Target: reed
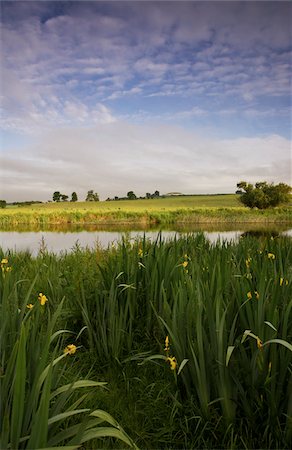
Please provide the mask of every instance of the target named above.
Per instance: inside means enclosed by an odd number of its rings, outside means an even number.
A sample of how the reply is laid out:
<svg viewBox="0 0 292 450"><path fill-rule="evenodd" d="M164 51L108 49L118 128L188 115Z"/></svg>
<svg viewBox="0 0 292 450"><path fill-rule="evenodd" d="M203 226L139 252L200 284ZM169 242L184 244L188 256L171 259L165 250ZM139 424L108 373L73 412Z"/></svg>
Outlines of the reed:
<svg viewBox="0 0 292 450"><path fill-rule="evenodd" d="M111 415L101 409L91 409L86 406L88 396L92 395L92 389L103 388L107 383L82 378L77 364L74 375L75 379L66 384L62 383L69 359L74 357L79 348L77 335L65 329L56 329L56 325L62 314L64 299L58 299L58 305L53 313L49 298L41 293L36 297L32 295L37 279L38 273L28 288L25 296L19 295L19 288L24 280L13 281L12 271L14 267L10 265L8 258L2 258L0 280L1 304L1 338L0 342L1 364L1 393L0 400L1 422L1 437L0 446L4 449L60 448L73 449L78 448L85 442L113 437L122 441L132 448L138 448ZM80 389L85 393L77 394Z"/></svg>
<svg viewBox="0 0 292 450"><path fill-rule="evenodd" d="M27 316L26 303L42 289L47 293L57 329L74 332L87 357L89 367L97 367L112 380L116 380L116 397L111 408L116 408L117 397L123 399L119 419L128 433L134 435L143 447L176 448L198 447L211 448L290 448L291 439L292 393L291 377L292 295L292 258L291 239L283 237L261 239L248 236L241 238L239 243L219 241L212 245L201 233L166 241L159 236L154 243L146 239L124 240L106 250L96 249L92 251L76 247L71 253L58 256L51 255L45 249L35 258L19 253L6 255L14 269L6 275L1 288L7 311L11 306L11 296L24 301L17 317L7 316L3 323L3 354L8 356L14 352L14 342L7 331L11 329L18 340L23 339L21 327ZM28 314L38 313L41 327L48 326L40 306ZM64 331L57 338L60 348L66 344ZM55 350L50 360L54 362L61 350ZM127 412L129 399L132 399L131 414ZM64 295L66 299L60 308L60 300ZM158 425L162 415L166 423ZM153 406L148 404L151 391ZM76 374L82 367L76 363ZM143 432L143 427L147 427L147 438ZM69 359L64 358L57 364L62 364Z"/></svg>

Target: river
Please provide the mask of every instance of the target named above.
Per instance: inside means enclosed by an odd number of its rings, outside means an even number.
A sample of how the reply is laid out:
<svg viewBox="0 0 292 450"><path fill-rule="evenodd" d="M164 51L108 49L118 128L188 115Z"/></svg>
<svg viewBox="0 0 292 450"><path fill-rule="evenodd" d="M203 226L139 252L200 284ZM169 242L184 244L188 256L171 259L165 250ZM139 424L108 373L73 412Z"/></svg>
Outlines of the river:
<svg viewBox="0 0 292 450"><path fill-rule="evenodd" d="M207 238L212 242L216 242L218 239L227 241L238 240L240 236L249 234L260 236L264 235L268 236L287 235L292 237L292 230L291 226L278 225L272 224L268 226L255 224L234 224L230 225L222 224L203 225L205 226L199 226L177 227L175 229L143 228L128 229L124 227L110 226L112 227L85 226L81 227L79 226L53 227L41 229L25 228L16 228L7 230L0 230L0 246L5 253L10 250L15 251L22 251L26 250L30 251L32 255L36 255L41 248L53 253L67 252L71 251L78 246L82 248L93 248L98 245L104 248L114 245L124 237L131 239L142 238L144 235L151 240L155 240L160 232L164 239L172 239L176 236L192 233L203 232Z"/></svg>

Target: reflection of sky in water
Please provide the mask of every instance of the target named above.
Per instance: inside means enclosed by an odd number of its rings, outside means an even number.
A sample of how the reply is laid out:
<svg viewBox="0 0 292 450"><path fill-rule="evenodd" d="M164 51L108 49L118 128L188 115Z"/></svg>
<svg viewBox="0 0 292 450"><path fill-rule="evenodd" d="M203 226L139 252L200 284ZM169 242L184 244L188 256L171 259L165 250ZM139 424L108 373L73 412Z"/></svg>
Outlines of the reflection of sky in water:
<svg viewBox="0 0 292 450"><path fill-rule="evenodd" d="M138 237L143 238L144 235L152 240L156 239L159 233L156 231L136 231L124 233L118 232L105 232L107 231L91 232L83 231L74 233L34 232L0 232L0 246L5 252L9 249L18 251L25 250L29 250L33 255L37 254L42 244L43 239L46 247L49 252L58 253L61 251L71 251L77 244L81 247L95 248L97 242L102 248L106 248L110 245L122 239L122 236L126 236L132 240ZM237 241L242 233L242 231L221 231L219 232L204 232L205 236L212 242L216 242L219 239L229 241L233 240ZM173 239L175 235L179 236L185 234L174 231L162 231L161 234L163 239ZM292 236L292 229L281 233L283 235Z"/></svg>

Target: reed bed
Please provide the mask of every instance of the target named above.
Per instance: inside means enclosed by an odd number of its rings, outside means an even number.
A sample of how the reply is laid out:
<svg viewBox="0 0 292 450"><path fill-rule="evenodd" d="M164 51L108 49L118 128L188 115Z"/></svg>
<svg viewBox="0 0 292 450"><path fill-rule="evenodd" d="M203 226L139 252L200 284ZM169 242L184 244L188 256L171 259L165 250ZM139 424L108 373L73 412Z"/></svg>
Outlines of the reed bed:
<svg viewBox="0 0 292 450"><path fill-rule="evenodd" d="M166 210L138 211L122 209L107 211L95 209L91 211L85 210L61 210L56 211L46 210L37 211L9 209L3 213L0 209L0 227L10 226L11 227L22 224L31 225L51 225L74 224L121 224L160 225L188 224L233 223L237 224L252 223L292 223L292 214L290 208L282 208L266 211L251 211L245 208L183 208Z"/></svg>
<svg viewBox="0 0 292 450"><path fill-rule="evenodd" d="M125 240L105 250L75 248L71 253L55 256L42 249L35 259L28 253L0 254L4 261L0 289L5 320L1 324L3 409L5 413L5 443L13 447L18 439L19 448L25 448L35 437L34 426L43 427L41 446L78 445L90 436L85 448L98 448L98 437L102 438L102 448L121 448L124 444L146 448L174 448L287 449L291 447L292 417L291 339L292 335L292 254L291 239L282 237L263 239L244 237L237 243L218 242L213 245L200 233L171 241ZM73 388L83 378L93 389L85 399L73 392L72 403L69 408L67 398L55 403L41 397L47 395L55 398L54 392L62 392L62 383ZM76 354L68 355L61 350L73 343L77 349ZM105 428L120 440L106 439L102 433ZM37 299L40 292L49 300L43 307ZM108 391L94 384L108 381ZM66 429L77 432L66 441ZM53 418L60 415L66 421L60 424ZM84 408L82 420L74 411ZM109 427L100 426L102 418L107 420ZM61 438L55 443L52 432ZM46 386L41 393L40 380ZM31 412L21 419L27 409Z"/></svg>
<svg viewBox="0 0 292 450"><path fill-rule="evenodd" d="M292 212L291 207L281 207L268 210L250 210L240 205L237 195L211 195L209 196L191 196L172 198L164 198L149 200L99 202L95 203L89 202L72 203L68 202L40 204L0 210L0 226L13 226L23 224L39 225L86 224L139 224L145 225L162 224L167 225L172 224L229 223L250 223L257 222L264 223L275 222L292 223Z"/></svg>

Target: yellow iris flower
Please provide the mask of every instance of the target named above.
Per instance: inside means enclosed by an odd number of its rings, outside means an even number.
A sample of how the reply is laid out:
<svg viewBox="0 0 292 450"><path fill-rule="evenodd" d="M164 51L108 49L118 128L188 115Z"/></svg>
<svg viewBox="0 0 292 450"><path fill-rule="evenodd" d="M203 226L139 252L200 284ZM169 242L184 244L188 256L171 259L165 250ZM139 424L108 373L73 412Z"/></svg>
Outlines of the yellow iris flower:
<svg viewBox="0 0 292 450"><path fill-rule="evenodd" d="M48 300L46 296L44 294L40 293L39 294L38 299L41 305L42 306L46 305L45 304Z"/></svg>
<svg viewBox="0 0 292 450"><path fill-rule="evenodd" d="M168 334L165 339L165 346L164 350L167 352L168 352L170 348L169 345L169 339Z"/></svg>
<svg viewBox="0 0 292 450"><path fill-rule="evenodd" d="M170 364L170 366L171 370L175 370L177 366L177 362L175 357L168 357L167 360Z"/></svg>
<svg viewBox="0 0 292 450"><path fill-rule="evenodd" d="M74 344L70 344L66 346L63 352L65 353L63 354L67 354L71 355L75 354L75 353L77 349L77 348Z"/></svg>

